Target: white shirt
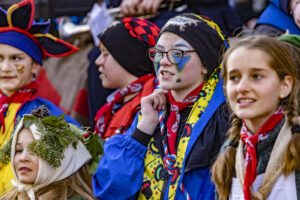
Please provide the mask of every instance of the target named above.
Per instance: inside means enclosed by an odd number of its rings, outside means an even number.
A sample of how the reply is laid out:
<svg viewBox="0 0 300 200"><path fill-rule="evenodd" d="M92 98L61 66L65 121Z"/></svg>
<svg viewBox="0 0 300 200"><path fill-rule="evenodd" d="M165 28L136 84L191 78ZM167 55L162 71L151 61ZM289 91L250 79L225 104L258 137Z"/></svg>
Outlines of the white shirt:
<svg viewBox="0 0 300 200"><path fill-rule="evenodd" d="M296 182L295 173L295 172L292 173L286 177L282 174L275 183L271 191L267 197L267 200L297 200ZM244 200L244 197L243 192L237 178L233 178L232 183L231 192L229 198L229 200ZM262 182L264 175L265 174L261 174L256 177L256 178L252 185L254 191L257 191Z"/></svg>

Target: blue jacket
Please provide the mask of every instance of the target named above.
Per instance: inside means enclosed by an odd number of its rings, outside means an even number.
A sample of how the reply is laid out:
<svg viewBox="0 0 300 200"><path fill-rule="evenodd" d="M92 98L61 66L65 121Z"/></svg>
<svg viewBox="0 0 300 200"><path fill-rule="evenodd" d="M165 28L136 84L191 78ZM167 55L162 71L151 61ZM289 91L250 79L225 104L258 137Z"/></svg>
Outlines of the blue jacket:
<svg viewBox="0 0 300 200"><path fill-rule="evenodd" d="M268 25L276 28L284 32L289 29L290 33L291 34L295 34L299 35L300 31L299 27L295 24L294 19L287 12L287 3L285 3L290 1L278 0L270 0L270 3L260 16L256 24L256 27L260 25Z"/></svg>
<svg viewBox="0 0 300 200"><path fill-rule="evenodd" d="M93 182L94 196L103 200L107 200L114 199L118 200L133 199L143 199L148 196L151 200L155 192L155 185L159 185L159 179L164 178L166 184L161 193L164 200L168 199L168 193L172 178L166 175L161 164L161 151L162 141L160 133L154 135L146 145L136 139L133 135L141 131L135 128L138 121L138 115L132 125L126 133L114 136L107 141L104 146L104 157L100 160L98 168L93 177ZM224 140L228 122L227 117L223 115L225 98L222 91L221 83L218 83L212 98L201 117L202 120L197 121L191 133L190 139L187 146L182 168L179 172L178 177L179 182L176 191L174 200L184 200L185 198L179 187L182 181L191 198L191 199L204 200L214 199L214 186L211 180L211 176L209 166L217 153ZM155 158L147 166L154 165L152 173L156 176L154 181L146 180L144 174L145 170L146 154L152 154ZM152 189L148 186L152 184Z"/></svg>

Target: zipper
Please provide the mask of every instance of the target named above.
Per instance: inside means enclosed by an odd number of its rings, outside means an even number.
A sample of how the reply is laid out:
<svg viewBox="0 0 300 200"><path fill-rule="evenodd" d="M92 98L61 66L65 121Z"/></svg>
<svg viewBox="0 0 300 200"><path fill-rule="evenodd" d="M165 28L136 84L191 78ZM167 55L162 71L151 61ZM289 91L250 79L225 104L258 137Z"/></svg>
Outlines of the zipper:
<svg viewBox="0 0 300 200"><path fill-rule="evenodd" d="M160 200L164 200L164 197L166 189L167 188L170 177L170 176L167 171L167 176L164 181L163 188L162 189L161 196ZM164 170L166 170L165 168Z"/></svg>

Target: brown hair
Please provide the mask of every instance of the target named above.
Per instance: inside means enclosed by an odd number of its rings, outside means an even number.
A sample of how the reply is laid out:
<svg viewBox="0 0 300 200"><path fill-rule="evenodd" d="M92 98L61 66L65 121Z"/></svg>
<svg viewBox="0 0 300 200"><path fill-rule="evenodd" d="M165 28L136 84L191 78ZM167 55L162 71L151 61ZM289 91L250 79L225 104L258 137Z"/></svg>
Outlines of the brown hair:
<svg viewBox="0 0 300 200"><path fill-rule="evenodd" d="M77 194L87 200L96 200L93 195L92 184L92 175L88 171L86 164L80 168L77 172L70 176L60 181L51 184L35 192L35 196L40 200L49 200L54 199L67 200L69 196L73 194ZM0 197L0 200L13 200L17 198L20 200L30 200L26 193L19 193L15 187L10 190L4 195Z"/></svg>
<svg viewBox="0 0 300 200"><path fill-rule="evenodd" d="M297 70L289 50L285 44L273 38L266 36L249 36L238 41L226 52L224 56L222 74L224 81L224 89L226 95L227 69L227 62L232 52L233 52L239 48L253 49L257 49L262 51L269 55L270 60L269 64L276 72L281 81L286 76L290 76L293 80L293 85L291 93L285 98L280 100L280 104L287 113L288 122L291 127L299 126L298 103L297 99L298 93L298 84L296 84L298 79ZM232 125L228 132L228 136L232 142L222 155L217 159L212 168L212 177L219 193L220 199L227 199L230 193L232 180L235 172L235 160L236 148L238 144L242 122L238 117L233 114ZM300 169L300 133L294 133L286 149L283 166L283 173L286 175L290 174L292 171Z"/></svg>

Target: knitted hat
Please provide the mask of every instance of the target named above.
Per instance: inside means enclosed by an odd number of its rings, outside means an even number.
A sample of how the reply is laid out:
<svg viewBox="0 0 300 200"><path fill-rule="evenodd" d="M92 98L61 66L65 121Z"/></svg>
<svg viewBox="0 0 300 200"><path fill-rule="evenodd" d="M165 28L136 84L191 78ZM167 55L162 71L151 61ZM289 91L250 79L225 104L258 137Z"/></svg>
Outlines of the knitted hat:
<svg viewBox="0 0 300 200"><path fill-rule="evenodd" d="M33 60L42 65L42 59L47 56L60 57L67 55L74 52L78 50L78 48L70 44L59 39L48 33L50 26L50 21L39 23L34 20L34 0L26 0L13 5L6 11L0 7L0 44L4 44L12 46L21 50L28 54Z"/></svg>
<svg viewBox="0 0 300 200"><path fill-rule="evenodd" d="M285 34L280 36L276 39L290 43L298 47L299 49L300 47L300 36L295 34Z"/></svg>
<svg viewBox="0 0 300 200"><path fill-rule="evenodd" d="M229 46L228 40L223 35L218 25L211 20L207 17L194 14L190 13L184 13L173 18L168 21L163 27L160 32L159 37L166 32L171 32L181 37L189 43L197 52L204 66L208 71L207 77L209 77L214 70L214 69L218 67L221 62L222 56L223 51Z"/></svg>
<svg viewBox="0 0 300 200"><path fill-rule="evenodd" d="M147 56L147 49L151 47L155 46L157 37L159 33L160 29L154 24L145 19L141 19L130 17L125 17L120 21L115 22L98 36L100 40L108 50L109 52L120 65L127 71L135 76L140 77L146 74L154 72L153 64Z"/></svg>

